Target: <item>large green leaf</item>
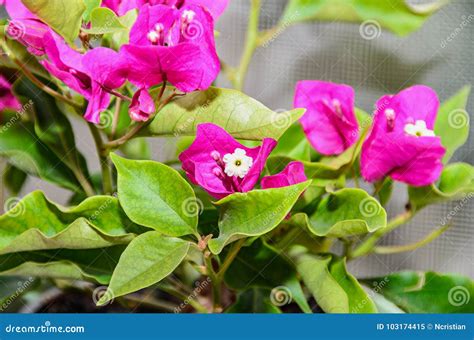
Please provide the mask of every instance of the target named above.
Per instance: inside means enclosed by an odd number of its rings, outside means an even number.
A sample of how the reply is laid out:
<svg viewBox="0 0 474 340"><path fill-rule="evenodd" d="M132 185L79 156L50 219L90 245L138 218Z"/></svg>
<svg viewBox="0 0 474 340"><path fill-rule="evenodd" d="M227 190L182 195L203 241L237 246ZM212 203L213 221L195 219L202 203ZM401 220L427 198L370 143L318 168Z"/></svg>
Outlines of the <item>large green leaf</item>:
<svg viewBox="0 0 474 340"><path fill-rule="evenodd" d="M273 290L272 299L275 305L280 306L291 303L293 300L300 306L301 310L307 313L311 313L311 310L307 302L296 275L295 268L273 248L259 240L254 242L248 247L243 247L228 269L225 274L225 280L228 286L237 290L245 290L252 287L261 287Z"/></svg>
<svg viewBox="0 0 474 340"><path fill-rule="evenodd" d="M320 202L315 212L309 217L303 213L298 213L291 218L290 223L304 227L307 226L310 231L318 236L343 237L365 234L385 227L387 222L387 216L384 209L377 200L372 197L366 192L360 189L347 188L331 193Z"/></svg>
<svg viewBox="0 0 474 340"><path fill-rule="evenodd" d="M284 134L280 138L278 144L271 154L274 156L281 155L292 158L298 160L310 161L310 149L311 147L304 133L300 124L299 124L294 124L286 130Z"/></svg>
<svg viewBox="0 0 474 340"><path fill-rule="evenodd" d="M280 314L281 310L271 302L270 295L271 297L271 291L268 289L255 287L241 292L237 295L237 301L231 306L226 310L226 313L259 313Z"/></svg>
<svg viewBox="0 0 474 340"><path fill-rule="evenodd" d="M215 203L220 209L220 215L218 224L220 232L219 237L209 241L209 249L215 254L219 254L226 245L239 239L250 236L260 236L274 229L287 215L297 200L304 191L311 183L311 180L291 186L273 189L261 190L254 190L247 193L236 193L228 196Z"/></svg>
<svg viewBox="0 0 474 340"><path fill-rule="evenodd" d="M347 272L344 259L336 259L329 255L324 257L308 255L302 255L296 259L297 263L297 269L302 277L305 284L311 292L319 306L327 313L377 313L376 307L372 300L352 275Z"/></svg>
<svg viewBox="0 0 474 340"><path fill-rule="evenodd" d="M176 100L165 106L151 123L143 131L142 135L149 136L184 136L195 135L197 125L201 123L212 123L222 127L235 138L247 140L260 140L266 137L277 139L282 135L291 124L301 117L304 112L304 109L297 109L283 113L274 112L254 99L236 90L211 87L207 90L194 92Z"/></svg>
<svg viewBox="0 0 474 340"><path fill-rule="evenodd" d="M196 205L197 201L191 186L183 179L179 173L170 167L154 161L145 161L127 160L112 153L112 160L117 168L118 176L118 194L121 205L130 219L136 223L156 230L170 236L181 236L191 234L198 236L197 227L198 213L190 210L190 206Z"/></svg>
<svg viewBox="0 0 474 340"><path fill-rule="evenodd" d="M85 177L89 177L86 161L84 157L77 149L74 133L71 125L68 119L60 109L56 103L55 99L38 88L32 82L25 78L21 78L14 84L14 92L21 97L26 98L33 107L36 134L40 140L44 143L72 170L76 169L81 171Z"/></svg>
<svg viewBox="0 0 474 340"><path fill-rule="evenodd" d="M103 248L130 242L134 236L133 232L140 232L139 227L133 224L122 211L116 198L108 196L95 196L86 200L76 207L68 209L54 204L47 200L42 192L35 191L18 202L10 201L11 206L9 211L0 217L0 254L37 250L56 249L82 249Z"/></svg>
<svg viewBox="0 0 474 340"><path fill-rule="evenodd" d="M439 181L429 186L419 187L409 187L409 194L411 206L414 210L418 210L430 204L439 203L451 200L459 200L472 197L474 190L474 167L466 163L453 163L446 166L443 170Z"/></svg>
<svg viewBox="0 0 474 340"><path fill-rule="evenodd" d="M24 5L46 23L62 36L71 44L78 36L82 21L82 16L86 9L86 7L83 0L21 0Z"/></svg>
<svg viewBox="0 0 474 340"><path fill-rule="evenodd" d="M80 250L70 250L66 249L25 252L4 255L0 255L0 276L27 276L51 278L58 278L90 281L102 284L107 284L110 280L112 273L125 246L119 245L102 249Z"/></svg>
<svg viewBox="0 0 474 340"><path fill-rule="evenodd" d="M443 159L443 163L447 164L449 160L457 149L467 141L470 129L469 118L469 114L465 111L467 102L470 92L470 86L466 86L445 102L440 107L434 129L436 135L440 137L442 144L446 149L446 153Z"/></svg>
<svg viewBox="0 0 474 340"><path fill-rule="evenodd" d="M0 155L8 159L11 164L31 175L37 176L45 180L56 184L67 189L75 191L81 191L79 184L71 170L43 143L38 138L31 123L25 123L17 122L10 126L0 126Z"/></svg>
<svg viewBox="0 0 474 340"><path fill-rule="evenodd" d="M373 287L378 286L378 292L407 312L414 313L474 313L474 283L470 278L458 275L450 274L441 274L433 272L419 272L405 271L403 272L393 273L381 278L366 279L362 281Z"/></svg>
<svg viewBox="0 0 474 340"><path fill-rule="evenodd" d="M166 237L155 231L152 231L141 235L132 241L123 253L112 276L108 291L98 303L100 305L104 304L112 298L124 295L136 291L154 284L160 281L173 272L176 268L183 260L188 252L190 242L175 238Z"/></svg>
<svg viewBox="0 0 474 340"><path fill-rule="evenodd" d="M288 4L281 19L281 25L286 26L293 23L311 20L336 21L344 21L358 23L362 23L361 30L362 37L374 38L379 35L382 27L402 36L410 33L420 28L427 18L448 1L440 0L428 5L409 5L407 0L289 0ZM364 29L364 25L373 25Z"/></svg>

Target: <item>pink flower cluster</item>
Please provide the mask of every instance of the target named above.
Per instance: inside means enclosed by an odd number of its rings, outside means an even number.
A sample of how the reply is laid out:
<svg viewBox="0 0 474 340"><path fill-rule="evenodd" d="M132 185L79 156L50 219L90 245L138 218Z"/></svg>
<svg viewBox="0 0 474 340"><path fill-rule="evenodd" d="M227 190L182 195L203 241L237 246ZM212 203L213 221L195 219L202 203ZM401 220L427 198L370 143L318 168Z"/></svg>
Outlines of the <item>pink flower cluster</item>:
<svg viewBox="0 0 474 340"><path fill-rule="evenodd" d="M439 101L435 92L429 87L418 85L406 89L395 95L385 95L377 102L372 126L367 137L363 142L360 167L362 176L369 182L379 181L388 176L395 180L415 186L424 186L435 182L440 176L443 166L442 161L445 151L440 139L433 131L439 105ZM308 109L301 120L304 131L312 146L323 155L338 155L354 144L359 138L359 128L355 114L353 89L346 85L317 81L302 81L297 84L294 103L296 107Z"/></svg>
<svg viewBox="0 0 474 340"><path fill-rule="evenodd" d="M62 38L17 0L5 0L4 5L11 19L7 28L8 36L17 40L26 46L29 52L42 58L40 62L51 74L62 81L73 90L84 96L89 103L84 118L93 123L100 123L100 113L107 109L114 91L124 85L127 80L138 87L131 104L129 113L132 119L138 121L146 121L155 110L154 102L147 90L151 87L167 81L183 92L207 89L216 78L220 70L220 65L215 48L214 35L214 18L221 14L229 1L184 0L141 0L119 1L115 0L103 1L102 5L108 7L120 15L129 10L138 8L139 15L130 33L130 42L122 47L118 52L104 47L94 48L83 54L70 46Z"/></svg>
<svg viewBox="0 0 474 340"><path fill-rule="evenodd" d="M263 139L261 146L249 148L238 142L222 128L213 124L208 123L198 125L196 138L190 147L179 155L183 168L191 182L202 187L214 198L219 199L236 192L248 192L255 187L265 166L266 160L277 144L275 140L268 138ZM262 189L284 187L302 182L307 180L302 162L291 162L281 173L272 176L262 177L261 184Z"/></svg>

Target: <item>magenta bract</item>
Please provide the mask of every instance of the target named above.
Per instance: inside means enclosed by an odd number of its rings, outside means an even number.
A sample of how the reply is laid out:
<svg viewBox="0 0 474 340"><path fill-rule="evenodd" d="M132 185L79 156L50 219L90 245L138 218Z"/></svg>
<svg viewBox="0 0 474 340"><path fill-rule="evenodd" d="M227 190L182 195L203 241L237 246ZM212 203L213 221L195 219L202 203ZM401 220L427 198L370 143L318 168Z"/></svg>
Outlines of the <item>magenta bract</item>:
<svg viewBox="0 0 474 340"><path fill-rule="evenodd" d="M130 33L130 44L121 47L121 54L127 59L129 67L128 80L140 87L148 87L156 85L166 80L184 92L207 89L216 78L220 70L220 64L215 50L213 20L209 13L199 6L184 6L179 10L163 5L150 6L145 4L140 10L139 16Z"/></svg>
<svg viewBox="0 0 474 340"><path fill-rule="evenodd" d="M359 134L359 130L354 109L354 90L350 86L321 81L304 80L297 83L295 92L294 105L295 108L305 108L307 111L300 120L304 131L312 146L320 153L324 155L336 155L343 152L357 141Z"/></svg>
<svg viewBox="0 0 474 340"><path fill-rule="evenodd" d="M12 91L12 86L11 84L4 76L0 75L0 112L1 112L7 109L14 110L19 110L21 109L21 105L17 98L14 95Z"/></svg>
<svg viewBox="0 0 474 340"><path fill-rule="evenodd" d="M433 130L439 105L439 101L435 91L426 86L417 85L406 89L393 96L384 96L377 102L373 125L369 134L362 147L361 160L361 172L364 178L370 182L380 180L388 176L395 180L407 183L413 186L422 186L431 184L439 178L443 167L442 160L445 150L439 137L435 136Z"/></svg>
<svg viewBox="0 0 474 340"><path fill-rule="evenodd" d="M279 173L274 175L268 176L263 177L261 181L261 186L263 189L272 188L276 188L289 186L303 182L307 180L304 170L304 165L300 162L296 161L292 161Z"/></svg>

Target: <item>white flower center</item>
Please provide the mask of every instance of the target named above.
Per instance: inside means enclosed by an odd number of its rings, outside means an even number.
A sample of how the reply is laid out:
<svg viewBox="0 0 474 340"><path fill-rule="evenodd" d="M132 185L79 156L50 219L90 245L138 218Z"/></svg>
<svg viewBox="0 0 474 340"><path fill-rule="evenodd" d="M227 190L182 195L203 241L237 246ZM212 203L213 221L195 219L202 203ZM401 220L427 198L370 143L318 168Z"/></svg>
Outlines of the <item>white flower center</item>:
<svg viewBox="0 0 474 340"><path fill-rule="evenodd" d="M229 177L236 176L242 178L246 175L253 164L253 159L246 155L246 151L237 147L232 154L225 154L223 158L223 162L225 163L225 167L224 171Z"/></svg>
<svg viewBox="0 0 474 340"><path fill-rule="evenodd" d="M422 120L418 120L414 123L416 124L409 123L405 125L404 129L405 133L412 136L421 137L429 136L430 137L434 137L435 135L434 131L427 128L426 123L426 122Z"/></svg>
<svg viewBox="0 0 474 340"><path fill-rule="evenodd" d="M188 24L192 22L196 14L194 11L190 10L184 10L182 14L182 19L184 23Z"/></svg>
<svg viewBox="0 0 474 340"><path fill-rule="evenodd" d="M162 33L163 35L164 28L163 24L159 23L157 23L154 27L155 28L147 33L147 39L153 44L155 44L159 43L159 42L162 37Z"/></svg>

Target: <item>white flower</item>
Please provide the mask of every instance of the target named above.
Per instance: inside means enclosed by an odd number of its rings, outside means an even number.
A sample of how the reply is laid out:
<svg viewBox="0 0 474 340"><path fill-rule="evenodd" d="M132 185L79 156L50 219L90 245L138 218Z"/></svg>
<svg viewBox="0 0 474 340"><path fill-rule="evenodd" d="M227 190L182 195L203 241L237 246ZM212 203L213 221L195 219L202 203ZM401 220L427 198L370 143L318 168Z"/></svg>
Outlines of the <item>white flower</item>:
<svg viewBox="0 0 474 340"><path fill-rule="evenodd" d="M225 154L223 158L224 164L225 162L225 167L224 171L229 177L236 176L242 178L246 175L253 164L253 159L246 155L246 151L237 147L232 154Z"/></svg>
<svg viewBox="0 0 474 340"><path fill-rule="evenodd" d="M423 137L427 136L434 137L435 135L434 131L433 130L429 130L426 125L426 122L422 120L418 120L414 123L416 124L409 123L405 125L404 130L406 134L413 136L419 137Z"/></svg>

